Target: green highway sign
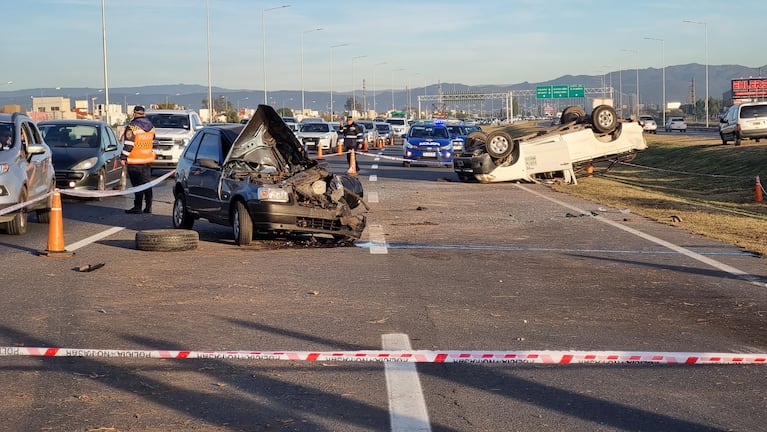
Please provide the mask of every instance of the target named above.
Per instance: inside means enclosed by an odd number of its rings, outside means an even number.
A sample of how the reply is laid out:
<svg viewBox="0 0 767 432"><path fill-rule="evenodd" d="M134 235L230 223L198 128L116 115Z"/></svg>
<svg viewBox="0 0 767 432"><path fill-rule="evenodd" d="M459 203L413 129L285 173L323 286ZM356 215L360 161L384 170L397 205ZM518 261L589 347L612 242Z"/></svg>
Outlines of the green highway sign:
<svg viewBox="0 0 767 432"><path fill-rule="evenodd" d="M582 85L555 85L551 86L536 86L536 99L546 99L577 98L583 98L585 93L584 86Z"/></svg>
<svg viewBox="0 0 767 432"><path fill-rule="evenodd" d="M567 98L569 94L568 88L569 89L568 85L554 85L553 87L552 85L552 90L553 98Z"/></svg>
<svg viewBox="0 0 767 432"><path fill-rule="evenodd" d="M569 86L568 87L568 97L573 98L583 98L585 94L584 85L571 85Z"/></svg>
<svg viewBox="0 0 767 432"><path fill-rule="evenodd" d="M537 86L536 89L536 98L539 99L548 99L552 98L552 86Z"/></svg>

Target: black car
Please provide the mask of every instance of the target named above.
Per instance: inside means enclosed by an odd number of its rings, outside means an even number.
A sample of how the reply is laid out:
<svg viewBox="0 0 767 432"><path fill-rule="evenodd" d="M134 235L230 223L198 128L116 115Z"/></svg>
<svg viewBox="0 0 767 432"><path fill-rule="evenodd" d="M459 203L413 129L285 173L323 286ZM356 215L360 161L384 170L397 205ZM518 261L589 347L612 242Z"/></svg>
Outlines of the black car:
<svg viewBox="0 0 767 432"><path fill-rule="evenodd" d="M254 235L275 235L280 236L307 235L329 238L338 243L347 243L359 238L365 226L365 216L351 213L362 201L362 185L356 177L331 173L325 164L308 158L306 151L282 119L270 106L260 105L247 125L206 126L197 132L184 151L176 168L172 220L174 228L191 229L196 219L203 218L211 222L232 227L235 240L240 246L250 244Z"/></svg>
<svg viewBox="0 0 767 432"><path fill-rule="evenodd" d="M115 189L124 190L127 184L127 171L121 160L122 146L111 127L102 121L86 120L45 120L37 124L46 142L51 149L56 179L56 187L63 189L89 189L96 190Z"/></svg>

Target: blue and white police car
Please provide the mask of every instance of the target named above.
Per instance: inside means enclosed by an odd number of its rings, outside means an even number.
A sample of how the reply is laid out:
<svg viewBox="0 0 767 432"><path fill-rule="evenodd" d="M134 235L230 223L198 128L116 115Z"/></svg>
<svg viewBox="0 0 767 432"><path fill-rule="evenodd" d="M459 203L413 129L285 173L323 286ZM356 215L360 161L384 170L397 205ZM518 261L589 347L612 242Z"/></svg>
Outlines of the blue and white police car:
<svg viewBox="0 0 767 432"><path fill-rule="evenodd" d="M420 161L433 161L438 164L452 165L454 147L453 140L447 128L443 123L435 122L417 122L412 125L404 136L403 149L403 166L408 167Z"/></svg>

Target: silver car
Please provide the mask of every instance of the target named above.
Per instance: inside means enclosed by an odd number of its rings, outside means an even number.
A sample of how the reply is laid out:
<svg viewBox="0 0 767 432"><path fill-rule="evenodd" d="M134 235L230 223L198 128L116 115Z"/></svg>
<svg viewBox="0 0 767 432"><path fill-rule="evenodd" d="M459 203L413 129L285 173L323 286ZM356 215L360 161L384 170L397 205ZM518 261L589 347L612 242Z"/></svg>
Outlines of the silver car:
<svg viewBox="0 0 767 432"><path fill-rule="evenodd" d="M13 236L27 233L27 215L30 210L36 211L38 223L49 223L53 191L55 187L55 173L52 163L51 151L44 141L35 123L26 114L16 113L14 114L0 114L0 139L2 145L0 149L0 214L7 208L23 202L34 201L23 208L0 215L0 227Z"/></svg>

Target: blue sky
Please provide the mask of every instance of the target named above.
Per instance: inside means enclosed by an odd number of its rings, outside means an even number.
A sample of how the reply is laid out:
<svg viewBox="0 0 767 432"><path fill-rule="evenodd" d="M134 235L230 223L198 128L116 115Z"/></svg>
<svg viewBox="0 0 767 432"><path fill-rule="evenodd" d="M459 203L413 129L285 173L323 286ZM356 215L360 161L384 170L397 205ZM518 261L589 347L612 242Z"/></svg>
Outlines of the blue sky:
<svg viewBox="0 0 767 432"><path fill-rule="evenodd" d="M301 89L301 48L303 39L303 86L305 90L329 90L331 78L336 91L360 89L364 78L368 89L417 87L438 82L478 85L544 81L568 74L600 75L615 70L706 62L705 33L708 29L708 64L738 64L756 68L767 63L767 53L761 45L767 0L726 2L702 0L610 2L591 0L502 0L413 0L409 1L209 0L209 15L204 0L105 0L108 77L110 88L178 83L208 85L207 15L210 23L210 66L213 85L229 89L264 89L262 16L266 24L266 74L268 91ZM26 0L4 5L2 50L4 59L0 82L14 81L2 91L42 87L103 87L101 0ZM287 3L290 7L264 11ZM684 19L708 24L683 23Z"/></svg>

